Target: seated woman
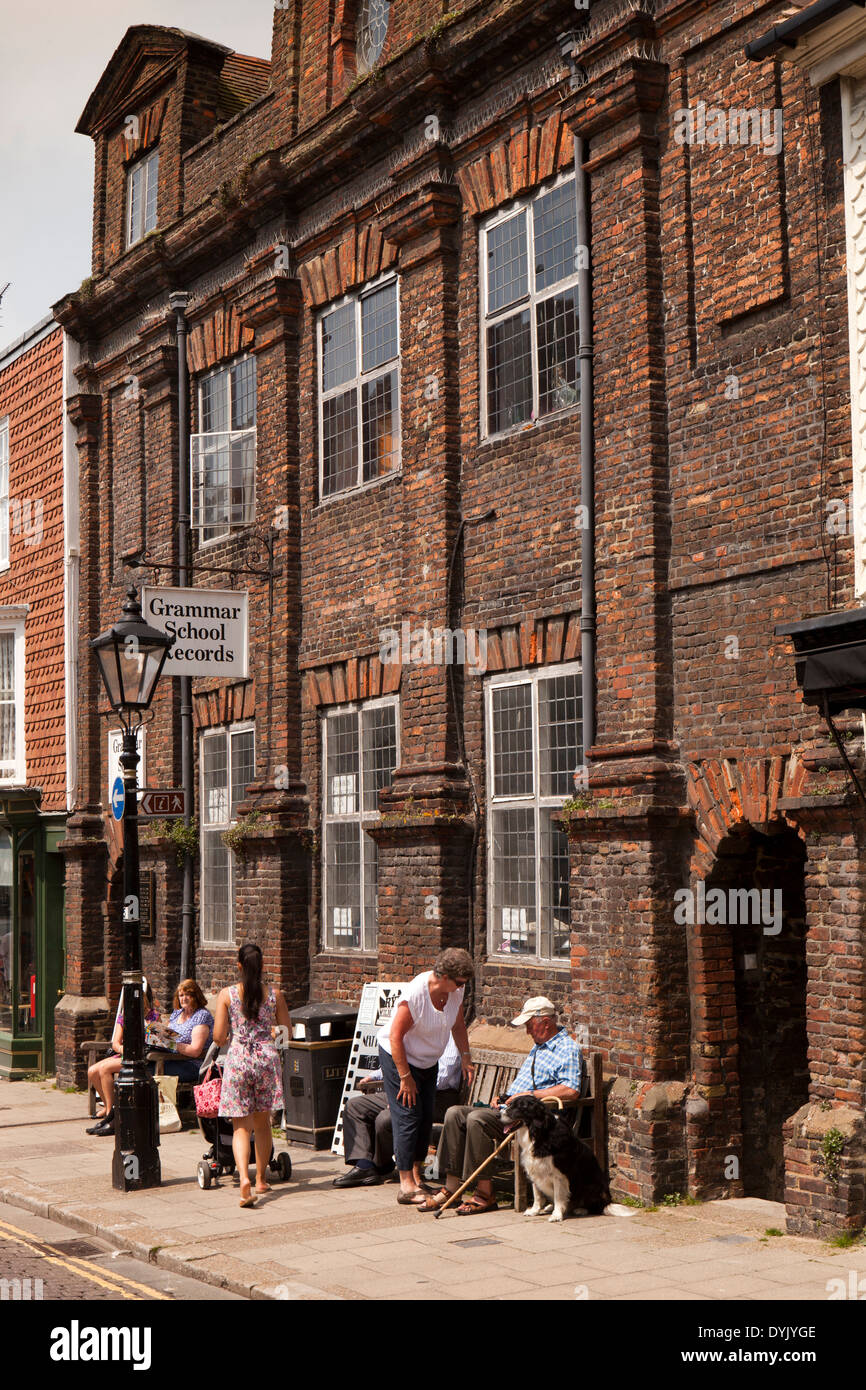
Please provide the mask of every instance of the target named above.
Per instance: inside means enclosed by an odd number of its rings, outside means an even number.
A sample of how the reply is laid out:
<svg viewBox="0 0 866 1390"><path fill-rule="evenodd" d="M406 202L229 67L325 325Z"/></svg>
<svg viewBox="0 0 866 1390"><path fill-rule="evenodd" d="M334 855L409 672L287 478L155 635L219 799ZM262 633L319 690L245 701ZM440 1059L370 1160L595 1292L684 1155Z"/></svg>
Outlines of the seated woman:
<svg viewBox="0 0 866 1390"><path fill-rule="evenodd" d="M111 1043L107 1056L88 1068L88 1084L95 1089L104 1107L102 1115L97 1115L95 1124L87 1129L87 1133L101 1136L112 1135L115 1129L113 1108L114 1090L114 1077L120 1070L122 1062L123 1030L123 1017L119 1005ZM143 985L147 1006L144 1023L151 1025L158 1021L159 1015L149 982L143 977Z"/></svg>
<svg viewBox="0 0 866 1390"><path fill-rule="evenodd" d="M178 1077L184 1081L198 1082L201 1061L213 1038L213 1016L206 1007L206 999L201 989L193 979L186 979L179 984L174 996L174 1009L167 1024L158 1025L157 1029L164 1037L177 1039L176 1050L171 1056L167 1056L164 1063L164 1074Z"/></svg>

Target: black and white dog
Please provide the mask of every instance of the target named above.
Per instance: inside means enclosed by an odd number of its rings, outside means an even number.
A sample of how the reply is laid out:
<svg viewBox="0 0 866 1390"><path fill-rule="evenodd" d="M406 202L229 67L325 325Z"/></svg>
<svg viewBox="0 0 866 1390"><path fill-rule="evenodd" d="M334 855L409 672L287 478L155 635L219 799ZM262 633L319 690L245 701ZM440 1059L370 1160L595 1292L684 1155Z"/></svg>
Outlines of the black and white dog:
<svg viewBox="0 0 866 1390"><path fill-rule="evenodd" d="M612 1200L608 1185L597 1161L589 1147L576 1138L569 1127L552 1108L532 1096L519 1096L508 1102L503 1118L505 1133L516 1133L520 1149L521 1163L534 1189L534 1203L524 1214L528 1216L548 1215L551 1222L561 1222L572 1206L585 1208L590 1215L600 1215Z"/></svg>

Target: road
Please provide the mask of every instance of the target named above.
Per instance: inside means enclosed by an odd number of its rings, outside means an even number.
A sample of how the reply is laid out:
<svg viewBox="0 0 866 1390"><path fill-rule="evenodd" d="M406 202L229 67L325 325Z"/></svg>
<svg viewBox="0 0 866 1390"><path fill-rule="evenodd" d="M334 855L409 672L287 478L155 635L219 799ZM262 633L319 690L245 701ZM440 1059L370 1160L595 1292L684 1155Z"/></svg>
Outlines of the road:
<svg viewBox="0 0 866 1390"><path fill-rule="evenodd" d="M81 1301L163 1302L208 1300L247 1302L240 1296L138 1260L111 1247L107 1242L0 1202L0 1301L17 1297L48 1302L64 1300Z"/></svg>

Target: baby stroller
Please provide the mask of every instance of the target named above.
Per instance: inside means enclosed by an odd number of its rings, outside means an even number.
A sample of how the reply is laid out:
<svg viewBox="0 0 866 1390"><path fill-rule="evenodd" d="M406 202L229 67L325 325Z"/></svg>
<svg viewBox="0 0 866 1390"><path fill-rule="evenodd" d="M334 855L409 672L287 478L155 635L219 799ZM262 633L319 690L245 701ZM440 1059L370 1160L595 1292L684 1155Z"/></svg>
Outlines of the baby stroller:
<svg viewBox="0 0 866 1390"><path fill-rule="evenodd" d="M225 1173L234 1176L236 1168L232 1147L233 1124L230 1119L221 1117L211 1118L198 1116L198 1124L203 1138L211 1146L203 1155L196 1172L199 1187L205 1190L218 1185L218 1179ZM285 1151L275 1154L272 1143L268 1167L281 1181L288 1181L292 1174L291 1156ZM213 1043L204 1057L200 1070L200 1081L205 1081L214 1065L222 1074L221 1060L218 1056L220 1045ZM254 1150L252 1146L250 1168L254 1167Z"/></svg>

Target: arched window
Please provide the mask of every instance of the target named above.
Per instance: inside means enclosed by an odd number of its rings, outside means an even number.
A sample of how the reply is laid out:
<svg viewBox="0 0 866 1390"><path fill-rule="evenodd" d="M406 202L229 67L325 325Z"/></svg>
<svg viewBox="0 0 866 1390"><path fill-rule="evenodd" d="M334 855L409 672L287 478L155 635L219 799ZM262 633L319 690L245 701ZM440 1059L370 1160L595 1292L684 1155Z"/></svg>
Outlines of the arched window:
<svg viewBox="0 0 866 1390"><path fill-rule="evenodd" d="M375 64L382 53L388 28L390 9L390 0L360 0L357 11L356 30L356 51L357 73L363 74L369 71Z"/></svg>

